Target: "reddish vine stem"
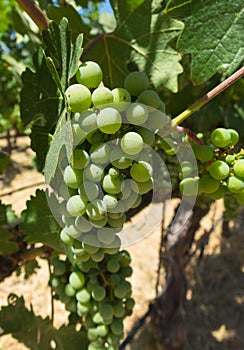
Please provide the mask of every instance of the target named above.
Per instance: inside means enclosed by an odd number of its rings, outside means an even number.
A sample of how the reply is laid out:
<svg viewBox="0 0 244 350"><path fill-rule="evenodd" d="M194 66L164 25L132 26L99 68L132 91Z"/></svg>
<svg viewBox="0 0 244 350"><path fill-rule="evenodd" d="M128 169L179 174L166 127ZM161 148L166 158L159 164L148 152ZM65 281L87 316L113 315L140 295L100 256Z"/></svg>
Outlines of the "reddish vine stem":
<svg viewBox="0 0 244 350"><path fill-rule="evenodd" d="M30 17L33 20L40 30L41 31L48 28L49 24L49 20L39 7L36 4L34 0L15 0Z"/></svg>
<svg viewBox="0 0 244 350"><path fill-rule="evenodd" d="M197 144L201 146L205 145L204 144L204 142L197 137L190 129L182 127L177 125L176 127L176 131L177 130L184 133Z"/></svg>

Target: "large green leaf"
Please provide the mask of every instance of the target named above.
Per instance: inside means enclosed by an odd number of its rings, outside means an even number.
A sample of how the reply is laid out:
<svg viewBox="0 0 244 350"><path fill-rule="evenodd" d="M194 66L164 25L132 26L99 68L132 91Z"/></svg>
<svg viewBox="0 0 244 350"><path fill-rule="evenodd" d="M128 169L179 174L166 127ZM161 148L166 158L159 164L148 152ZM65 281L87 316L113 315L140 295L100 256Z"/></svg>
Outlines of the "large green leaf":
<svg viewBox="0 0 244 350"><path fill-rule="evenodd" d="M37 190L35 196L31 196L31 199L27 203L27 208L22 213L21 218L21 222L19 227L21 231L25 234L25 241L29 243L42 243L45 245L52 247L58 251L62 251L62 244L60 243L59 236L60 227L54 217L49 207L46 196L45 192L41 190Z"/></svg>
<svg viewBox="0 0 244 350"><path fill-rule="evenodd" d="M13 294L9 296L8 305L1 308L0 319L1 335L10 334L21 343L24 343L29 349L48 350L56 349L57 350L83 350L87 349L87 341L85 332L82 330L78 332L75 330L75 326L62 326L58 329L53 326L49 318L47 316L45 319L40 316L35 315L33 308L27 309L23 297L18 298L17 296Z"/></svg>
<svg viewBox="0 0 244 350"><path fill-rule="evenodd" d="M138 69L145 71L150 77L153 83L157 87L164 86L172 91L176 92L178 88L177 80L178 74L182 72L182 68L179 62L181 57L173 47L172 41L179 35L183 27L182 23L176 20L170 19L161 13L156 14L152 14L152 1L148 0L142 1L135 1L135 7L131 8L131 1L123 2L113 0L113 6L117 22L117 26L113 33L102 34L93 41L89 43L84 50L83 59L92 59L98 61L102 66L104 73L104 83L111 88L121 86L128 72L127 66L130 60L137 64Z"/></svg>
<svg viewBox="0 0 244 350"><path fill-rule="evenodd" d="M179 40L178 45L179 50L183 53L190 53L192 56L192 79L195 84L203 83L216 73L220 72L225 75L233 73L243 62L244 54L244 43L243 39L244 27L244 11L243 0L194 0L190 1L182 0L174 0L169 3L167 11L172 16L176 15L180 17L185 16L185 28L182 35Z"/></svg>

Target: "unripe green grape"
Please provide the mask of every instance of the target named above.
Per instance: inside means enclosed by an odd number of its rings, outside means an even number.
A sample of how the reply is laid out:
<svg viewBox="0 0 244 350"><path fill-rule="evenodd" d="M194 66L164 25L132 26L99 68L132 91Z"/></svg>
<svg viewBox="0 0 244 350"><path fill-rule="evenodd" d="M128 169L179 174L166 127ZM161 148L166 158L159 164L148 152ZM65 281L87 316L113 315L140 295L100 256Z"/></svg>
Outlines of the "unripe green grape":
<svg viewBox="0 0 244 350"><path fill-rule="evenodd" d="M126 309L131 310L134 308L135 303L134 299L129 297L129 298L126 299L125 305Z"/></svg>
<svg viewBox="0 0 244 350"><path fill-rule="evenodd" d="M117 132L120 128L122 123L122 119L120 113L114 108L113 108L108 107L101 110L100 111L97 117L97 125L98 127L103 133L108 134L113 134Z"/></svg>
<svg viewBox="0 0 244 350"><path fill-rule="evenodd" d="M120 249L121 245L121 241L119 237L116 234L114 241L108 246L103 246L103 249L104 253L111 255L113 255L117 253Z"/></svg>
<svg viewBox="0 0 244 350"><path fill-rule="evenodd" d="M207 193L211 193L216 192L220 185L220 181L213 178L208 174L206 174L201 177L199 182L198 193L203 193L201 192Z"/></svg>
<svg viewBox="0 0 244 350"><path fill-rule="evenodd" d="M130 174L132 178L133 179L137 182L145 182L149 180L152 176L152 171L153 173L152 167L150 164L144 161L140 161L138 162L133 164L130 169Z"/></svg>
<svg viewBox="0 0 244 350"><path fill-rule="evenodd" d="M181 193L186 196L193 196L197 194L198 190L198 179L190 177L188 178L186 178L181 181L179 186L180 190Z"/></svg>
<svg viewBox="0 0 244 350"><path fill-rule="evenodd" d="M77 216L82 215L86 212L87 202L80 197L79 195L75 195L75 196L70 197L67 202L66 206L68 213L72 216Z"/></svg>
<svg viewBox="0 0 244 350"><path fill-rule="evenodd" d="M227 155L225 158L225 162L229 165L231 165L235 160L235 156L231 155Z"/></svg>
<svg viewBox="0 0 244 350"><path fill-rule="evenodd" d="M142 127L137 127L136 132L143 138L143 142L148 145L152 147L155 141L155 136L154 132L150 129ZM140 158L141 160L141 157Z"/></svg>
<svg viewBox="0 0 244 350"><path fill-rule="evenodd" d="M121 142L121 148L123 152L130 155L134 155L139 154L143 147L143 140L141 136L138 133L134 132L128 132L122 137Z"/></svg>
<svg viewBox="0 0 244 350"><path fill-rule="evenodd" d="M147 89L149 85L149 81L147 76L144 72L136 71L134 72L129 73L125 80L124 85L125 89L129 91L129 93L133 96L138 96L142 91Z"/></svg>
<svg viewBox="0 0 244 350"><path fill-rule="evenodd" d="M65 306L66 310L67 310L71 312L76 313L77 311L77 304L74 298L70 298L72 299L68 301L68 304L67 302Z"/></svg>
<svg viewBox="0 0 244 350"><path fill-rule="evenodd" d="M113 167L111 168L110 168L108 173L110 173L108 174L113 177L117 177L121 174L120 173L119 169L117 169Z"/></svg>
<svg viewBox="0 0 244 350"><path fill-rule="evenodd" d="M74 238L73 238L69 235L68 234L65 229L62 229L60 233L60 237L61 241L65 243L66 244L72 244L74 242Z"/></svg>
<svg viewBox="0 0 244 350"><path fill-rule="evenodd" d="M113 305L113 312L115 317L117 318L121 318L123 317L125 313L125 309L122 301L120 299L117 303L116 301L116 304Z"/></svg>
<svg viewBox="0 0 244 350"><path fill-rule="evenodd" d="M148 107L142 104L139 103L133 104L132 103L126 111L126 117L130 124L136 125L140 125L145 123L147 121L149 112L148 111Z"/></svg>
<svg viewBox="0 0 244 350"><path fill-rule="evenodd" d="M168 123L169 119L163 111L157 110L157 109L150 112L148 118L146 125L151 129L155 131L155 130L159 130L165 127L166 124Z"/></svg>
<svg viewBox="0 0 244 350"><path fill-rule="evenodd" d="M128 157L120 148L113 148L110 155L110 161L114 167L118 168L119 169L124 169L129 168L133 161L133 159L129 158ZM113 176L112 174L111 176Z"/></svg>
<svg viewBox="0 0 244 350"><path fill-rule="evenodd" d="M97 200L91 201L87 206L86 213L90 219L91 218L93 220L99 220L103 219L106 215L107 213L107 209L105 204L102 200L98 199Z"/></svg>
<svg viewBox="0 0 244 350"><path fill-rule="evenodd" d="M244 159L241 159L237 160L233 167L233 170L236 175L242 178L244 178Z"/></svg>
<svg viewBox="0 0 244 350"><path fill-rule="evenodd" d="M214 152L212 147L208 145L200 145L194 144L193 149L195 155L197 159L201 161L202 162L207 162L213 159L214 157Z"/></svg>
<svg viewBox="0 0 244 350"><path fill-rule="evenodd" d="M239 193L236 193L235 195L239 204L244 205L244 191L243 191Z"/></svg>
<svg viewBox="0 0 244 350"><path fill-rule="evenodd" d="M91 255L91 259L95 262L99 262L103 260L104 258L104 253L103 249L99 249L97 252Z"/></svg>
<svg viewBox="0 0 244 350"><path fill-rule="evenodd" d="M224 187L219 187L216 191L210 194L210 198L214 200L218 200L224 197L224 195L226 191Z"/></svg>
<svg viewBox="0 0 244 350"><path fill-rule="evenodd" d="M83 232L85 233L91 231L92 227L92 226L86 218L81 216L78 216L75 220L75 227L79 232Z"/></svg>
<svg viewBox="0 0 244 350"><path fill-rule="evenodd" d="M244 189L244 181L241 179L235 176L230 176L227 181L227 187L230 192L234 193L238 193L243 191Z"/></svg>
<svg viewBox="0 0 244 350"><path fill-rule="evenodd" d="M139 194L137 194L137 197L133 204L131 205L131 209L136 208L141 204L142 200L142 196Z"/></svg>
<svg viewBox="0 0 244 350"><path fill-rule="evenodd" d="M88 88L85 86L81 84L73 84L66 89L65 93L67 100L68 103L73 113L74 112L81 112L87 110L91 105L92 99L91 94Z"/></svg>
<svg viewBox="0 0 244 350"><path fill-rule="evenodd" d="M218 128L214 130L211 135L211 140L214 145L218 147L223 148L227 147L231 142L231 136L230 132L226 129L222 128Z"/></svg>
<svg viewBox="0 0 244 350"><path fill-rule="evenodd" d="M120 177L112 177L112 176L108 174L106 175L105 175L102 181L102 187L104 191L110 194L117 194L121 192L122 180Z"/></svg>
<svg viewBox="0 0 244 350"><path fill-rule="evenodd" d="M137 182L135 188L132 190L138 194L142 195L146 193L147 193L153 189L153 180L151 179L147 180L149 181L141 182Z"/></svg>
<svg viewBox="0 0 244 350"><path fill-rule="evenodd" d="M180 167L179 178L182 179L186 177L188 177L192 174L193 168L192 163L188 161L184 161L180 163Z"/></svg>
<svg viewBox="0 0 244 350"><path fill-rule="evenodd" d="M84 132L88 133L93 132L96 130L97 130L97 117L96 113L93 113L91 112L87 115L86 113L80 120L80 126Z"/></svg>
<svg viewBox="0 0 244 350"><path fill-rule="evenodd" d="M114 296L119 299L121 299L125 298L125 297L127 293L127 289L125 285L121 283L122 284L117 285L114 290Z"/></svg>
<svg viewBox="0 0 244 350"><path fill-rule="evenodd" d="M101 106L106 105L113 102L113 95L110 89L106 87L99 87L95 89L92 94L92 99L93 105L100 108Z"/></svg>
<svg viewBox="0 0 244 350"><path fill-rule="evenodd" d="M231 138L231 143L229 144L234 146L238 143L239 139L239 135L237 131L233 129L227 129L230 134Z"/></svg>
<svg viewBox="0 0 244 350"><path fill-rule="evenodd" d="M83 129L81 129L80 125L78 123L74 123L72 124L72 128L73 144L75 145L79 145L83 143L85 141L87 134Z"/></svg>
<svg viewBox="0 0 244 350"><path fill-rule="evenodd" d="M85 201L90 201L94 200L98 197L99 193L99 189L98 185L94 182L86 181L82 183L78 190L78 192L82 199L87 200Z"/></svg>
<svg viewBox="0 0 244 350"><path fill-rule="evenodd" d="M63 276L61 275L65 274L66 270L66 262L55 257L54 259L53 257L51 262L53 265L53 271L54 275L59 276Z"/></svg>
<svg viewBox="0 0 244 350"><path fill-rule="evenodd" d="M113 317L113 309L112 305L105 303L101 303L99 307L99 311L101 315L104 320L111 320Z"/></svg>
<svg viewBox="0 0 244 350"><path fill-rule="evenodd" d="M69 284L76 290L80 289L84 286L85 282L85 277L83 273L81 272L75 271L71 273L69 277Z"/></svg>
<svg viewBox="0 0 244 350"><path fill-rule="evenodd" d="M94 288L92 292L92 298L97 301L101 301L104 300L104 299L106 295L106 291L104 287L100 286L94 286Z"/></svg>
<svg viewBox="0 0 244 350"><path fill-rule="evenodd" d="M100 337L104 337L108 334L109 328L105 325L99 325L98 327L97 325L97 330L98 334Z"/></svg>
<svg viewBox="0 0 244 350"><path fill-rule="evenodd" d="M93 163L98 164L105 164L109 161L110 157L110 148L108 144L101 142L97 143L94 143L91 147L89 153L90 151L90 157Z"/></svg>
<svg viewBox="0 0 244 350"><path fill-rule="evenodd" d="M96 340L98 337L98 335L97 328L89 328L87 334L88 339L92 341L92 340Z"/></svg>
<svg viewBox="0 0 244 350"><path fill-rule="evenodd" d="M132 260L130 255L128 251L124 250L123 249L120 253L120 265L121 267L125 267L129 266Z"/></svg>
<svg viewBox="0 0 244 350"><path fill-rule="evenodd" d="M76 290L69 284L68 283L65 287L65 294L70 297L72 297L76 295Z"/></svg>
<svg viewBox="0 0 244 350"><path fill-rule="evenodd" d="M65 184L69 187L74 189L78 189L78 188L82 182L83 178L83 173L84 172L73 169L72 169L70 165L69 165L65 168L63 176Z"/></svg>
<svg viewBox="0 0 244 350"><path fill-rule="evenodd" d="M107 222L110 227L115 228L122 228L126 220L126 217L124 213L120 218L114 219L108 218L108 222Z"/></svg>
<svg viewBox="0 0 244 350"><path fill-rule="evenodd" d="M120 269L120 273L125 277L131 277L131 276L133 272L132 268L129 266L125 266L127 267L123 267Z"/></svg>
<svg viewBox="0 0 244 350"><path fill-rule="evenodd" d="M117 259L113 257L111 257L107 262L106 266L108 271L111 273L115 273L119 271L120 267L120 265Z"/></svg>
<svg viewBox="0 0 244 350"><path fill-rule="evenodd" d="M165 112L165 104L160 98L160 103L158 107L158 110L162 111L160 112Z"/></svg>
<svg viewBox="0 0 244 350"><path fill-rule="evenodd" d="M104 216L102 219L98 220L94 220L90 218L89 220L93 227L98 228L100 228L106 226L108 220L107 216Z"/></svg>
<svg viewBox="0 0 244 350"><path fill-rule="evenodd" d="M104 245L109 246L112 244L115 239L115 233L113 229L104 227L103 228L99 228L97 231L97 237L99 241L100 242Z"/></svg>
<svg viewBox="0 0 244 350"><path fill-rule="evenodd" d="M107 208L107 210L115 208L118 202L116 196L112 194L106 194L105 196L104 194L103 200Z"/></svg>
<svg viewBox="0 0 244 350"><path fill-rule="evenodd" d="M82 316L87 315L89 311L91 306L90 303L85 304L78 302L77 303L77 314L82 317Z"/></svg>
<svg viewBox="0 0 244 350"><path fill-rule="evenodd" d="M102 142L103 140L104 135L99 131L101 130L97 130L93 132L88 133L86 137L87 141L91 144L96 144L94 143Z"/></svg>
<svg viewBox="0 0 244 350"><path fill-rule="evenodd" d="M227 178L229 175L229 168L228 163L227 165L224 161L218 160L214 162L210 165L209 170L210 175L214 178L218 180L221 180Z"/></svg>
<svg viewBox="0 0 244 350"><path fill-rule="evenodd" d="M83 304L85 304L89 302L91 298L91 294L90 293L86 288L83 288L79 290L76 293L76 297L77 301L78 301Z"/></svg>
<svg viewBox="0 0 244 350"><path fill-rule="evenodd" d="M114 88L112 91L113 96L113 100L114 104L113 105L116 109L117 110L121 112L122 111L126 110L128 108L130 101L131 103L131 98L130 94L126 89L122 88Z"/></svg>
<svg viewBox="0 0 244 350"><path fill-rule="evenodd" d="M103 77L103 73L101 68L96 62L90 61L86 61L81 64L78 69L76 73L76 78L78 82L79 83L84 85L89 88L89 89L98 87L98 86L101 82Z"/></svg>
<svg viewBox="0 0 244 350"><path fill-rule="evenodd" d="M90 160L89 157L88 153L84 150L80 149L75 149L71 158L71 162L72 168L79 169L83 169L88 165Z"/></svg>
<svg viewBox="0 0 244 350"><path fill-rule="evenodd" d="M100 182L103 176L104 169L103 168L103 167L97 164L90 163L85 169L84 172L84 174L87 180L93 182Z"/></svg>
<svg viewBox="0 0 244 350"><path fill-rule="evenodd" d="M116 335L122 335L124 331L123 323L121 319L117 318L116 318L112 321L111 325L111 329L112 333L114 333Z"/></svg>
<svg viewBox="0 0 244 350"><path fill-rule="evenodd" d="M156 109L159 107L160 103L160 98L158 94L153 90L144 90L138 97L137 101L146 105L152 107Z"/></svg>
<svg viewBox="0 0 244 350"><path fill-rule="evenodd" d="M64 229L68 235L75 239L78 239L80 237L81 233L81 231L77 229L77 227L76 226L72 224L73 225L65 226Z"/></svg>

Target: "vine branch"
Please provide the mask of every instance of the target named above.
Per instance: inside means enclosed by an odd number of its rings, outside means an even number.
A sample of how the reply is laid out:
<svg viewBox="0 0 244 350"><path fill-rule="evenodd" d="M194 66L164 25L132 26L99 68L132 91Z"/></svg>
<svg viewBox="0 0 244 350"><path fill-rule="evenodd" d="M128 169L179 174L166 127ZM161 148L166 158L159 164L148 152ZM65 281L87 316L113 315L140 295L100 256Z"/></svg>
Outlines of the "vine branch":
<svg viewBox="0 0 244 350"><path fill-rule="evenodd" d="M193 104L187 109L181 113L176 117L172 119L172 122L176 124L180 124L191 115L196 111L198 110L207 103L215 97L237 81L244 76L244 67L242 67L224 81L211 90L205 95L200 99Z"/></svg>
<svg viewBox="0 0 244 350"><path fill-rule="evenodd" d="M30 17L33 20L40 30L41 31L48 28L49 24L49 20L46 16L33 0L15 0Z"/></svg>

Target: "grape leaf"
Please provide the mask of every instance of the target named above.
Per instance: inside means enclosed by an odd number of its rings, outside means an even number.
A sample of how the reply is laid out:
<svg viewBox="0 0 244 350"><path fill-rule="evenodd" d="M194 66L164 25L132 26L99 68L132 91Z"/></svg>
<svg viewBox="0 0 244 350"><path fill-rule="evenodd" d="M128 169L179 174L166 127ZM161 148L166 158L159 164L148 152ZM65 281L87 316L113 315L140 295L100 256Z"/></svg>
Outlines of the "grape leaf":
<svg viewBox="0 0 244 350"><path fill-rule="evenodd" d="M37 190L35 196L31 196L31 199L27 203L27 209L24 210L21 215L21 221L19 227L21 231L25 234L24 240L29 243L42 243L59 251L62 251L62 245L59 239L59 235L60 227L53 216L48 204L45 192L42 190Z"/></svg>
<svg viewBox="0 0 244 350"><path fill-rule="evenodd" d="M0 254L10 254L16 252L18 249L18 244L10 240L14 237L13 236L12 231L8 229L10 224L16 220L17 218L12 209L10 205L4 205L0 200L0 219L1 217L0 224Z"/></svg>
<svg viewBox="0 0 244 350"><path fill-rule="evenodd" d="M158 87L163 85L172 91L177 92L177 80L178 74L182 72L182 68L179 62L181 58L180 56L171 45L174 38L178 36L183 28L183 24L177 20L166 18L168 17L161 13L151 15L152 11L152 1L146 0L143 3L132 10L131 9L128 1L124 3L114 0L113 3L117 25L116 29L111 33L104 33L97 37L86 46L83 53L83 59L89 59L98 61L104 70L104 83L112 88L121 86L128 72L127 66L129 61L133 61L138 65L138 69L143 70L149 75L154 85Z"/></svg>
<svg viewBox="0 0 244 350"><path fill-rule="evenodd" d="M190 13L185 18L185 28L178 42L178 49L183 53L190 53L192 56L192 79L195 84L199 84L204 82L211 78L215 73L220 72L225 75L231 74L242 64L244 55L244 43L243 39L244 27L244 13L243 0L238 0L234 1L230 0L192 0L190 4ZM178 5L175 9L178 16L182 10L184 15L189 9L189 1L181 0L177 0ZM169 7L167 10L170 15L174 15L174 9Z"/></svg>
<svg viewBox="0 0 244 350"><path fill-rule="evenodd" d="M75 330L75 326L70 325L66 326L62 326L58 329L53 326L49 318L47 316L45 319L40 316L35 315L33 308L27 309L23 297L19 297L13 294L10 294L8 300L8 305L1 308L0 319L0 326L2 330L1 336L6 334L10 334L21 343L24 343L29 349L47 350L51 350L55 348L57 350L86 350L88 345L85 332L82 330L78 332Z"/></svg>

